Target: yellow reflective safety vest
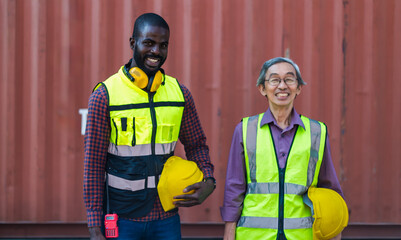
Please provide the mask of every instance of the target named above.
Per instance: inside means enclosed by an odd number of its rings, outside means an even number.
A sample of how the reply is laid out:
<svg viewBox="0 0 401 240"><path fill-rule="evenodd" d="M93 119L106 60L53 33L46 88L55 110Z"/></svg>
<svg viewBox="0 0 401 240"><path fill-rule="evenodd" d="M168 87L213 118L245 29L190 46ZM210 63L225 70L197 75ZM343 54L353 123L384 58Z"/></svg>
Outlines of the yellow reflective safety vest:
<svg viewBox="0 0 401 240"><path fill-rule="evenodd" d="M102 85L107 89L109 105L110 123L111 129L106 168L106 181L108 185L108 200L110 211L122 217L132 218L145 216L152 209L157 193L157 183L165 162L174 152L179 135L185 101L183 93L176 78L165 75L161 86L154 92L149 93L140 89L130 81L123 71L123 65L117 73L98 85L95 89Z"/></svg>
<svg viewBox="0 0 401 240"><path fill-rule="evenodd" d="M313 239L312 228L313 221L310 208L303 201L303 196L310 186L316 186L323 156L326 138L326 127L323 123L301 116L305 128L298 126L289 152L285 168L280 168L269 124L259 126L264 113L243 119L243 137L245 161L246 165L247 188L241 216L237 224L236 233L236 239L305 239Z"/></svg>

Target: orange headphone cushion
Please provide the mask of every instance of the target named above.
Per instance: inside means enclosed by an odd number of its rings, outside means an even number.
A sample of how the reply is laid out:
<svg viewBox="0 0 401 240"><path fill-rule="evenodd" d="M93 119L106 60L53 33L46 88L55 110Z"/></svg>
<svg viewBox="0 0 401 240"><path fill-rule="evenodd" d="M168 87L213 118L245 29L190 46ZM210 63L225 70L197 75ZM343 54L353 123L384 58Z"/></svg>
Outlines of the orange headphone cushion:
<svg viewBox="0 0 401 240"><path fill-rule="evenodd" d="M145 72L139 68L138 67L134 67L130 69L129 72L134 79L134 84L141 89L143 89L147 87L148 83L148 78Z"/></svg>
<svg viewBox="0 0 401 240"><path fill-rule="evenodd" d="M155 92L160 86L162 82L162 78L163 78L161 71L159 71L155 74L152 85L150 89L150 92Z"/></svg>

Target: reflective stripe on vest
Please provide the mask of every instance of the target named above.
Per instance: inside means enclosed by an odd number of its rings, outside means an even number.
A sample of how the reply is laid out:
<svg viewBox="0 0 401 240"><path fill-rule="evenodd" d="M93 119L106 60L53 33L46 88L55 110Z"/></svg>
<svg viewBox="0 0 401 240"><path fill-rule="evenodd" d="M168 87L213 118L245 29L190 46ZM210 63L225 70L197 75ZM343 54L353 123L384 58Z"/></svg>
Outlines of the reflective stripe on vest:
<svg viewBox="0 0 401 240"><path fill-rule="evenodd" d="M274 229L278 229L278 223L277 218L267 217L260 217L244 216L246 217L241 217L238 223L238 226L250 228L259 228ZM284 226L286 226L286 229L294 229L307 228L311 228L313 223L313 217L305 217L303 218L288 218L284 219Z"/></svg>
<svg viewBox="0 0 401 240"><path fill-rule="evenodd" d="M258 183L254 182L252 183L248 183L247 188L247 192L245 193L262 194L278 194L279 192L279 183ZM296 194L298 195L306 192L309 189L305 186L291 183L284 183L284 194Z"/></svg>
<svg viewBox="0 0 401 240"><path fill-rule="evenodd" d="M110 143L109 145L108 152L114 155L119 156L125 157L130 156L147 156L152 154L151 144L145 144L132 146L124 145L115 145L114 143ZM175 150L176 145L177 141L173 141L175 142L161 144L163 143L156 143L154 147L155 147L155 154L157 155L161 155L172 152Z"/></svg>
<svg viewBox="0 0 401 240"><path fill-rule="evenodd" d="M302 195L307 192L308 187L312 185L316 186L321 163L323 156L326 134L325 124L300 116L306 128L298 127L287 159L285 172L281 179L285 179L280 193L280 178L278 170L278 161L275 151L274 142L270 132L269 125L260 126L263 114L254 116L243 119L243 136L245 161L247 170L247 188L242 215L237 225L237 239L251 238L256 239L261 234L275 239L280 229L280 208L281 210L283 230L288 239L306 239L311 238L311 229L313 222L310 211L303 203ZM279 200L281 195L284 200L281 204Z"/></svg>
<svg viewBox="0 0 401 240"><path fill-rule="evenodd" d="M146 181L145 179L135 180L129 180L122 178L109 174L108 175L108 182L109 186L119 189L123 190L138 191L144 189L145 189L145 185ZM155 188L156 186L155 180L155 176L149 176L147 179L147 188Z"/></svg>

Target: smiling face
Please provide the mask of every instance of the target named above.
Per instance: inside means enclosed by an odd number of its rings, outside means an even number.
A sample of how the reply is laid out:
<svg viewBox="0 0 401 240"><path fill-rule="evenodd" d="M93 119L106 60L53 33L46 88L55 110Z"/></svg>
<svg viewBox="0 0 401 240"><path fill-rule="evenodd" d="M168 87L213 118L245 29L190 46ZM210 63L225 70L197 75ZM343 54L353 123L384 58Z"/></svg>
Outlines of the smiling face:
<svg viewBox="0 0 401 240"><path fill-rule="evenodd" d="M287 85L283 79L290 78L296 78L296 72L294 68L291 64L285 62L281 62L271 66L267 71L265 76L265 80L274 79L281 79L281 82L277 86L273 86L267 81L264 82L264 84L259 85L259 90L262 95L267 97L270 107L276 109L285 109L293 107L295 97L301 93L302 86L297 83L293 85Z"/></svg>
<svg viewBox="0 0 401 240"><path fill-rule="evenodd" d="M159 26L147 25L143 26L136 39L132 38L130 40L130 44L133 51L133 58L132 67L136 66L140 68L149 76L154 75L161 67L167 58L168 48L169 34L169 30Z"/></svg>

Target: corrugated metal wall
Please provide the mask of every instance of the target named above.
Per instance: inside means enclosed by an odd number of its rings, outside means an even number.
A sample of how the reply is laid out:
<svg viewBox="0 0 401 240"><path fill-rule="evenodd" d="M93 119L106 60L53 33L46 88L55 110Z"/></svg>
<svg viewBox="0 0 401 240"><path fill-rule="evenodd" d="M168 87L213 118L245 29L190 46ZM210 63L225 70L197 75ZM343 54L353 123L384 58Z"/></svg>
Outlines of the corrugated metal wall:
<svg viewBox="0 0 401 240"><path fill-rule="evenodd" d="M345 68L343 82L344 88L342 93L344 97L342 109L342 135L340 141L340 157L343 168L342 178L344 188L350 203L352 221L369 222L401 222L401 127L399 123L401 116L401 98L399 93L401 88L401 1L370 1L356 2L350 1L346 7L345 34Z"/></svg>
<svg viewBox="0 0 401 240"><path fill-rule="evenodd" d="M301 0L158 0L148 1L118 0L112 1L100 0L0 0L0 71L1 81L0 196L0 222L7 223L25 222L42 223L50 222L71 223L85 222L86 218L82 197L83 141L80 109L85 109L93 86L118 70L130 57L129 39L135 18L145 12L157 12L167 20L171 29L169 56L164 67L168 74L176 77L192 91L203 126L208 138L218 186L214 194L201 206L180 210L183 222L221 222L219 207L222 203L226 163L234 127L242 117L265 111L267 104L254 85L263 61L278 56L288 56L297 62L307 83L296 102L298 112L322 121L328 125L334 163L351 212L350 223L401 224L401 128L398 122L401 117L401 99L399 95L401 88L401 0L359 0ZM177 153L183 154L181 146Z"/></svg>

